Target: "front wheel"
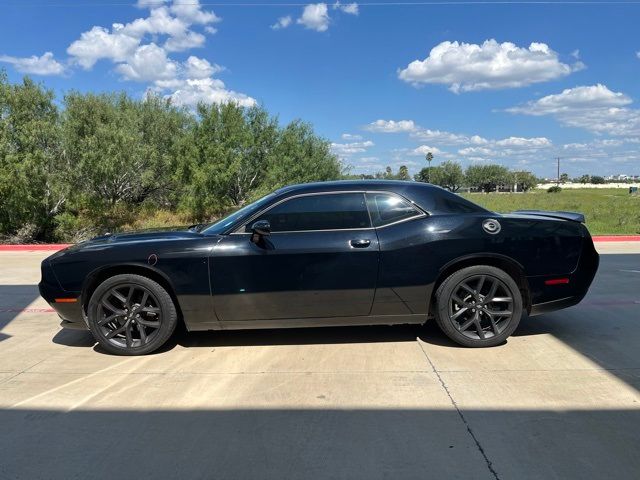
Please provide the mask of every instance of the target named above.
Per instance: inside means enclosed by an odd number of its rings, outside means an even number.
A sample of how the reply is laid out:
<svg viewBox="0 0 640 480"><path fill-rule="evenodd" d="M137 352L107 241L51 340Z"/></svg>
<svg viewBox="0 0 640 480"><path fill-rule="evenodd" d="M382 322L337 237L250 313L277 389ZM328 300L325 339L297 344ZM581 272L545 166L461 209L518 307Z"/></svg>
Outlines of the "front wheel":
<svg viewBox="0 0 640 480"><path fill-rule="evenodd" d="M92 295L87 310L89 327L97 342L108 352L119 355L142 355L152 352L162 346L169 338L175 329L177 322L177 311L171 296L160 284L146 277L132 274L123 274L112 276L99 285Z"/></svg>
<svg viewBox="0 0 640 480"><path fill-rule="evenodd" d="M456 343L469 347L488 347L500 344L515 331L522 315L522 297L518 286L511 276L499 268L483 265L463 268L453 273L441 284L436 293L436 321L443 332Z"/></svg>

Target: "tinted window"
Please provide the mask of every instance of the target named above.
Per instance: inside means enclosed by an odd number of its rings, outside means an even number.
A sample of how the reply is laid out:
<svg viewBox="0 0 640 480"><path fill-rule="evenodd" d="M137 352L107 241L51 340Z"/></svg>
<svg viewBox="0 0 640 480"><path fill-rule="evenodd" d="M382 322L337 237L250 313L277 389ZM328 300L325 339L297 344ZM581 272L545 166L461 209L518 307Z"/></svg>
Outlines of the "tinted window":
<svg viewBox="0 0 640 480"><path fill-rule="evenodd" d="M267 203L275 197L274 193L272 193L246 206L208 226L203 229L204 233L214 234L218 234L222 233L232 225L237 222L243 217L246 217L258 211Z"/></svg>
<svg viewBox="0 0 640 480"><path fill-rule="evenodd" d="M413 217L421 215L411 203L394 195L384 194L367 194L367 199L373 225L377 227Z"/></svg>
<svg viewBox="0 0 640 480"><path fill-rule="evenodd" d="M285 231L295 231L370 228L370 222L363 193L349 193L344 194L309 195L288 200L272 208L256 219L269 220L272 232Z"/></svg>

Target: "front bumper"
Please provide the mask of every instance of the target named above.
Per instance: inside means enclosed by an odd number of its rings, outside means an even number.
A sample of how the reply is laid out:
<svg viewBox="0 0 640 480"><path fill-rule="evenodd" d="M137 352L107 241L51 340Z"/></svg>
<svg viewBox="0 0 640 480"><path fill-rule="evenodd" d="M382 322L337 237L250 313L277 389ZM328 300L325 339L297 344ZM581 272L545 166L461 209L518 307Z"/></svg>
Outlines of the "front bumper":
<svg viewBox="0 0 640 480"><path fill-rule="evenodd" d="M85 325L83 314L80 292L72 292L64 290L59 283L48 260L44 260L41 265L42 277L41 281L38 286L40 294L55 311L63 321ZM68 299L64 302L56 301L56 299ZM77 301L69 301L74 298Z"/></svg>

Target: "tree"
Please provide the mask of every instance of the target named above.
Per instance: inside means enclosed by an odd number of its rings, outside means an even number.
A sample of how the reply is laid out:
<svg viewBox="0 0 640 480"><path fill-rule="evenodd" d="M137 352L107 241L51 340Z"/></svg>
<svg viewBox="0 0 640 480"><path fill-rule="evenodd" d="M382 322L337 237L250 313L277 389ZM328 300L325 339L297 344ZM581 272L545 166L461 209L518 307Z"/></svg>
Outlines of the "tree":
<svg viewBox="0 0 640 480"><path fill-rule="evenodd" d="M418 181L426 182L430 175L431 180L430 183L441 186L453 192L458 191L462 186L464 184L465 178L462 168L459 163L451 161L445 161L439 166L431 168L430 174L427 169L423 169L415 176L415 180Z"/></svg>
<svg viewBox="0 0 640 480"><path fill-rule="evenodd" d="M194 220L202 220L230 209L238 208L248 201L288 184L338 179L342 172L342 166L330 150L329 142L316 136L309 124L299 121L292 122L283 129L279 127L276 117L270 117L264 108L258 106L247 109L233 103L219 105L199 105L198 110L198 122L186 142L194 146L187 148L182 161L181 178L185 186L180 205Z"/></svg>
<svg viewBox="0 0 640 480"><path fill-rule="evenodd" d="M399 180L403 180L408 181L406 180L411 180L410 173L409 175L408 168L404 165L403 165L399 167L398 173L395 177Z"/></svg>
<svg viewBox="0 0 640 480"><path fill-rule="evenodd" d="M591 178L590 175L586 174L584 174L579 178L579 182L583 184L586 184L591 182Z"/></svg>
<svg viewBox="0 0 640 480"><path fill-rule="evenodd" d="M433 152L428 152L425 157L426 160L428 164L427 173L427 182L430 183L431 183L431 177L430 173L431 167L431 163L434 157L432 153Z"/></svg>
<svg viewBox="0 0 640 480"><path fill-rule="evenodd" d="M594 184L605 184L606 182L606 180L601 176L591 176L591 183Z"/></svg>
<svg viewBox="0 0 640 480"><path fill-rule="evenodd" d="M510 183L512 177L508 169L500 165L490 164L488 165L472 165L468 167L465 173L465 180L468 185L484 192L496 191L497 186Z"/></svg>
<svg viewBox="0 0 640 480"><path fill-rule="evenodd" d="M134 99L124 93L98 94L72 92L65 96L61 114L55 106L53 93L26 78L20 84L9 84L5 73L0 70L0 233L2 237L21 235L21 240L78 240L103 230L113 231L144 215L152 216L159 210L168 210L168 219L177 213L181 220L205 220L240 206L255 198L287 184L338 179L346 170L330 149L330 143L315 134L311 125L296 120L284 127L262 107L243 108L233 103L199 106L195 115L158 96L148 95L143 99ZM397 175L408 178L408 172L405 166Z"/></svg>
<svg viewBox="0 0 640 480"><path fill-rule="evenodd" d="M560 176L560 182L564 184L565 183L569 181L569 175L566 173L562 173Z"/></svg>
<svg viewBox="0 0 640 480"><path fill-rule="evenodd" d="M267 167L268 169L264 183L259 193L263 194L292 183L304 183L339 179L343 171L343 166L335 155L331 153L330 142L316 135L312 127L309 123L297 120L292 122L278 132L276 145Z"/></svg>
<svg viewBox="0 0 640 480"><path fill-rule="evenodd" d="M157 206L170 207L172 195L175 191L175 172L177 168L178 145L194 121L187 113L174 107L168 102L160 98L151 96L141 101L135 100L124 94L82 94L73 91L65 97L65 108L62 118L64 155L63 159L69 167L68 183L72 192L72 206L77 210L87 210L95 217L110 217L116 210L124 212L130 210L130 206L150 202Z"/></svg>
<svg viewBox="0 0 640 480"><path fill-rule="evenodd" d="M9 85L5 72L0 71L0 233L19 236L19 241L47 238L54 226L53 219L63 205L66 199L66 193L63 183L65 176L65 169L60 160L60 147L58 125L58 111L53 102L54 96L52 92L35 83L26 76L21 84Z"/></svg>
<svg viewBox="0 0 640 480"><path fill-rule="evenodd" d="M539 183L539 179L532 173L528 171L513 171L514 182L516 185L518 190L525 192L536 187Z"/></svg>
<svg viewBox="0 0 640 480"><path fill-rule="evenodd" d="M229 103L221 105L210 105L200 104L197 109L198 121L186 140L191 147L186 147L180 163L180 182L184 186L179 205L197 221L230 208L236 208L244 204L263 180L277 141L277 121L269 117L266 111L256 106L247 110L236 104Z"/></svg>

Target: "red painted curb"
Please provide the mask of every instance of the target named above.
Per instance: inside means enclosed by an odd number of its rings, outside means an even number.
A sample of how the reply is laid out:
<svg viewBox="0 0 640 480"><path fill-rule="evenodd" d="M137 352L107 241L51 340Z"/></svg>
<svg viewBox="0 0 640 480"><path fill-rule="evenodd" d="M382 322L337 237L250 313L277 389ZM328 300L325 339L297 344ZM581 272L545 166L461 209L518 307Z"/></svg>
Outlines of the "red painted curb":
<svg viewBox="0 0 640 480"><path fill-rule="evenodd" d="M52 313L56 311L52 308L15 308L7 307L9 308L0 307L0 313Z"/></svg>
<svg viewBox="0 0 640 480"><path fill-rule="evenodd" d="M612 235L608 236L592 236L594 242L627 242L632 241L630 242L640 241L640 235Z"/></svg>
<svg viewBox="0 0 640 480"><path fill-rule="evenodd" d="M69 244L16 244L12 245L4 244L0 246L0 251L56 251L61 250L71 245Z"/></svg>

